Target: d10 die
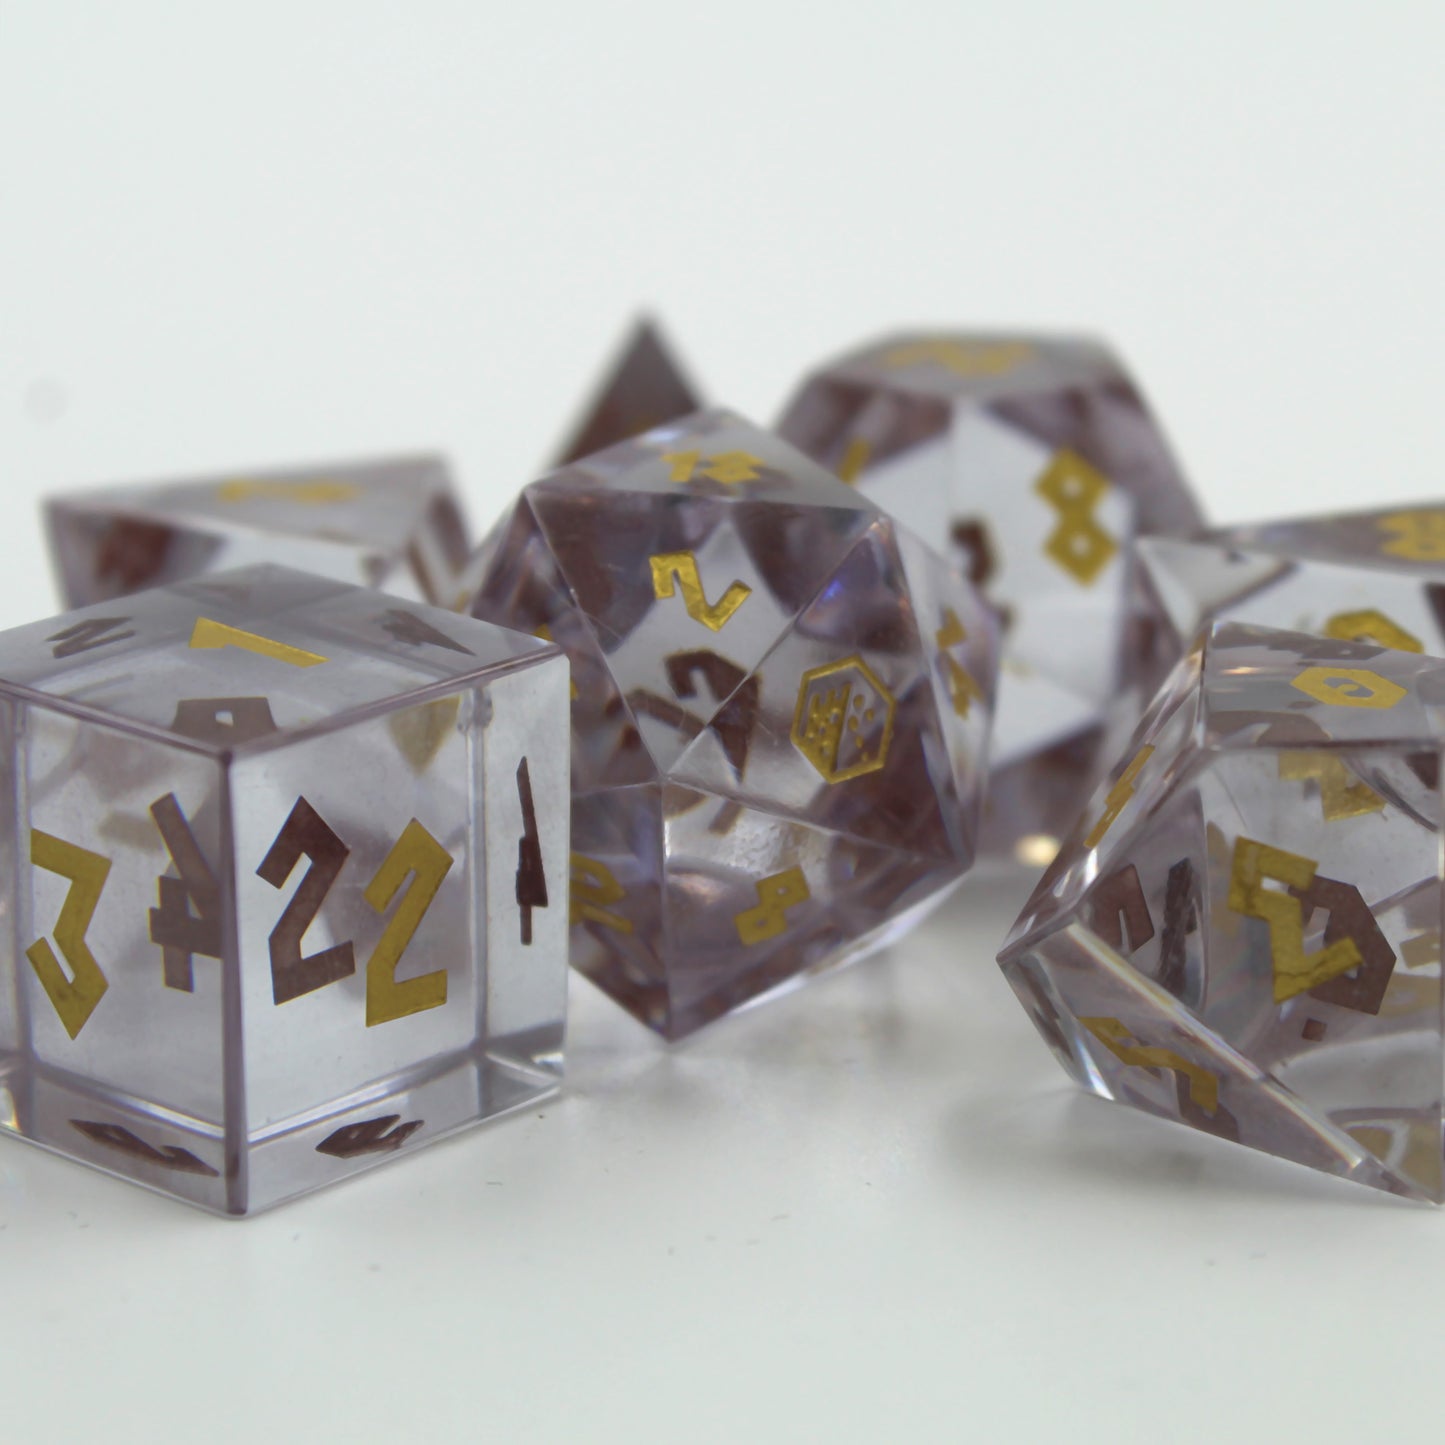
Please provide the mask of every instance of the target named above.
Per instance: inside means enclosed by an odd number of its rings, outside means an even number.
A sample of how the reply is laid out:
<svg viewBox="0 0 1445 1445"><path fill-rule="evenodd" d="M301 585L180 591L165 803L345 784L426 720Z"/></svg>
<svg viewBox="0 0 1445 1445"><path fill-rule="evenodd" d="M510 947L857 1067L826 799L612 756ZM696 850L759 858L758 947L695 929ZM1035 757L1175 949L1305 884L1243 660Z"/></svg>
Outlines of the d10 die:
<svg viewBox="0 0 1445 1445"><path fill-rule="evenodd" d="M942 540L1004 617L1004 648L983 842L985 852L1031 864L1046 860L1173 661L1155 652L1152 611L1136 583L1132 544L1138 533L1197 527L1199 512L1138 392L1118 361L1101 345L1079 340L968 335L909 335L871 345L813 373L785 410L779 432L926 538Z"/></svg>
<svg viewBox="0 0 1445 1445"><path fill-rule="evenodd" d="M989 611L959 575L861 496L772 436L725 412L703 412L600 453L531 484L477 556L474 613L555 639L573 662L572 963L652 1028L673 1039L807 972L881 946L944 894L971 863L995 664L995 635Z"/></svg>
<svg viewBox="0 0 1445 1445"><path fill-rule="evenodd" d="M560 465L574 461L699 409L702 403L676 361L657 325L645 317L635 324L557 460Z"/></svg>
<svg viewBox="0 0 1445 1445"><path fill-rule="evenodd" d="M1100 1095L1389 1192L1442 1200L1441 824L1440 759L1445 721L1445 664L1368 645L1220 623L1189 653L1151 708L1125 757L1037 888L999 957L1005 972L1043 1036L1076 1082Z"/></svg>
<svg viewBox="0 0 1445 1445"><path fill-rule="evenodd" d="M0 717L6 773L0 859L9 919L0 948L0 1121L19 1136L215 1210L243 1214L319 1186L551 1091L559 1073L566 975L567 668L556 648L462 617L275 567L212 575L0 634Z"/></svg>
<svg viewBox="0 0 1445 1445"><path fill-rule="evenodd" d="M1445 653L1445 505L1400 506L1360 513L1302 517L1205 531L1183 538L1145 538L1139 547L1142 561L1182 651L1205 619L1224 618L1266 625L1282 625L1343 640L1359 640L1409 652Z"/></svg>
<svg viewBox="0 0 1445 1445"><path fill-rule="evenodd" d="M168 483L104 488L53 499L45 508L52 555L66 607L86 606L206 572L275 561L318 575L385 589L396 596L448 606L455 600L458 571L470 551L466 525L444 462L436 457L416 457L279 472L254 473Z"/></svg>

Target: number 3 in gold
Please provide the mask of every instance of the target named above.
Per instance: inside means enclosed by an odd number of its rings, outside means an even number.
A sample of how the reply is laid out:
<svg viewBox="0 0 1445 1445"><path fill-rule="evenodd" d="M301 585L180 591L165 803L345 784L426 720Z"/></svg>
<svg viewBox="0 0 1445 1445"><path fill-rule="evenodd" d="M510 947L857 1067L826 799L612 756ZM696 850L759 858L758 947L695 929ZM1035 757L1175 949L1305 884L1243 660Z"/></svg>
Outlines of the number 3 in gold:
<svg viewBox="0 0 1445 1445"><path fill-rule="evenodd" d="M107 990L108 982L84 939L111 867L111 860L38 830L32 830L30 855L33 866L71 880L53 935L74 977L67 977L48 941L41 937L26 950L26 956L70 1037L76 1038Z"/></svg>

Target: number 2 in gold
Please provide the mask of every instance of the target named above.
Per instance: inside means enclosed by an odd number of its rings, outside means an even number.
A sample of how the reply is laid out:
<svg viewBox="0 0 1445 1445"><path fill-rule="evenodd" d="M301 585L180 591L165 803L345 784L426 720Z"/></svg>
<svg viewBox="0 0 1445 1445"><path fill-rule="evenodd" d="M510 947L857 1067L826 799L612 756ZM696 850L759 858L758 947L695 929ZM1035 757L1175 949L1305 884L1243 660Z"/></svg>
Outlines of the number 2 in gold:
<svg viewBox="0 0 1445 1445"><path fill-rule="evenodd" d="M108 983L85 938L112 864L109 859L36 829L32 830L30 855L33 866L69 879L71 883L54 930L54 937L74 977L67 976L48 941L42 938L30 945L25 954L71 1039L76 1038L107 990Z"/></svg>
<svg viewBox="0 0 1445 1445"><path fill-rule="evenodd" d="M415 819L411 820L367 887L363 896L378 914L386 910L411 875L412 879L367 964L366 1026L372 1026L444 1005L448 997L447 972L442 968L402 982L395 978L396 967L454 863L449 852Z"/></svg>

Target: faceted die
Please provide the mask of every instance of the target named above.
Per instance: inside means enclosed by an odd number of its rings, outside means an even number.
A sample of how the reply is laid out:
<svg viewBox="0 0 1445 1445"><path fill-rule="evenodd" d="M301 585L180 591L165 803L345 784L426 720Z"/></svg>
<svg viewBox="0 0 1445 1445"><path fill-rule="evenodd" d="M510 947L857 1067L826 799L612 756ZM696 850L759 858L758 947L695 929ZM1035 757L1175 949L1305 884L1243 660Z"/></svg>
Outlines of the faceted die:
<svg viewBox="0 0 1445 1445"><path fill-rule="evenodd" d="M989 856L1045 863L1176 656L1159 650L1150 599L1139 587L1132 543L1140 533L1197 528L1200 512L1139 392L1117 359L1100 344L1082 340L992 335L901 335L871 345L811 373L784 411L779 434L877 502L919 536L940 541L1001 613L1004 647L982 847Z"/></svg>
<svg viewBox="0 0 1445 1445"><path fill-rule="evenodd" d="M556 640L573 663L572 964L660 1034L675 1039L776 988L885 944L940 899L972 861L996 664L996 629L988 607L958 573L864 498L776 438L724 411L702 412L572 464L528 486L476 557L472 612Z"/></svg>
<svg viewBox="0 0 1445 1445"><path fill-rule="evenodd" d="M680 367L657 325L646 317L636 321L556 461L560 466L637 436L661 424L700 409L702 404L693 386Z"/></svg>
<svg viewBox="0 0 1445 1445"><path fill-rule="evenodd" d="M422 456L163 483L101 488L50 500L44 508L53 561L66 607L86 606L207 572L262 563L278 563L322 576L385 590L403 598L449 607L456 598L458 573L471 551L467 527L445 463L437 457Z"/></svg>
<svg viewBox="0 0 1445 1445"><path fill-rule="evenodd" d="M1160 609L1172 628L1175 650L1181 653L1202 624L1212 618L1287 627L1339 639L1369 641L1391 649L1445 656L1445 505L1417 504L1356 513L1308 516L1196 532L1188 537L1149 537L1140 543L1140 557Z"/></svg>
<svg viewBox="0 0 1445 1445"><path fill-rule="evenodd" d="M0 946L0 1123L17 1135L153 1188L232 1215L263 1208L550 1093L559 1077L566 986L567 664L555 647L469 619L284 569L264 567L207 576L0 634L0 722L8 784L0 794L0 872L11 908Z"/></svg>
<svg viewBox="0 0 1445 1445"><path fill-rule="evenodd" d="M1099 1095L1379 1189L1442 1201L1442 926L1440 757L1445 719L1445 664L1415 654L1225 622L1202 634L1160 693L1121 761L1040 883L999 955L1004 972L1045 1040L1076 1082Z"/></svg>

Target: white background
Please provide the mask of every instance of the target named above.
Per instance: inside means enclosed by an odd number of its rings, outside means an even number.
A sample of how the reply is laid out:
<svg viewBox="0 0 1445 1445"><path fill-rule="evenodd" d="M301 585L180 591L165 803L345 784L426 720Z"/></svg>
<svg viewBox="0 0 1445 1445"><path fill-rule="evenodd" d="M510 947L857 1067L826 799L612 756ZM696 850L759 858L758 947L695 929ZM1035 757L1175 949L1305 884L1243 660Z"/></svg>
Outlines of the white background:
<svg viewBox="0 0 1445 1445"><path fill-rule="evenodd" d="M453 455L479 524L548 456L634 307L655 306L711 395L765 421L805 364L903 321L1092 329L1111 335L1134 364L1217 520L1440 494L1445 8L1399 1L808 4L650 0L620 4L0 0L0 626L54 610L33 504L47 489L433 445ZM583 985L575 997L571 1086L559 1101L252 1222L219 1222L21 1146L0 1142L0 1436L6 1441L1051 1441L1378 1440L1423 1434L1439 1421L1445 1218L1073 1095L1014 1005L990 959L1021 895L976 885L896 952L666 1050Z"/></svg>

